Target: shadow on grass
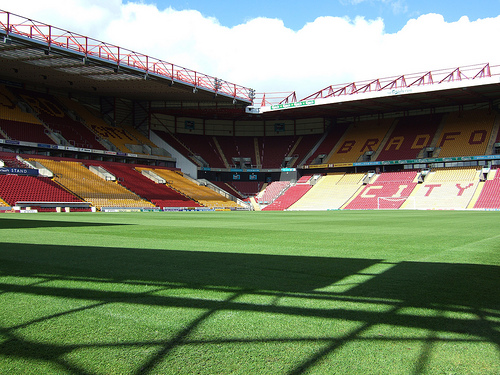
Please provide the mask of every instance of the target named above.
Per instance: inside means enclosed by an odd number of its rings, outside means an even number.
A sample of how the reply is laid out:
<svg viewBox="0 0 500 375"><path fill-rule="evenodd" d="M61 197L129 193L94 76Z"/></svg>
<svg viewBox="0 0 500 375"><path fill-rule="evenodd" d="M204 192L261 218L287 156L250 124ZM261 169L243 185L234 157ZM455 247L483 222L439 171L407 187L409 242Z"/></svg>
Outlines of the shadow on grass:
<svg viewBox="0 0 500 375"><path fill-rule="evenodd" d="M186 345L221 345L239 343L291 343L304 342L321 344L321 349L305 357L286 373L298 374L313 370L317 364L346 344L363 341L383 341L390 342L411 341L411 337L367 337L366 333L377 325L424 330L429 335L416 339L423 343L420 356L411 371L415 374L425 373L436 342L487 343L500 350L500 267L483 265L405 262L391 264L374 259L308 257L138 249L16 244L0 242L0 299L3 293L55 297L60 299L90 301L88 305L40 316L16 325L0 325L0 356L48 361L73 373L81 374L92 372L65 359L66 354L85 347L155 347L155 352L139 362L133 373L151 373L175 350ZM176 307L203 311L169 339L127 342L118 339L114 342L66 345L34 342L23 338L17 331L45 322L117 302L138 306ZM222 311L245 312L294 317L309 317L360 323L341 337L310 336L282 337L195 339L190 336L217 313ZM194 298L190 295L168 294L170 288L211 292L225 292L225 298ZM254 303L250 299L240 300L244 296L273 298L277 301L285 297L311 302L306 304ZM359 304L376 304L386 306L382 310L367 308L355 309L345 306L346 301ZM96 282L105 285L130 285L129 289L122 287L118 289L92 286ZM425 309L433 314L403 313L416 309ZM439 339L438 332L460 337ZM133 291L136 286L149 286L147 291ZM27 282L7 282L10 277ZM324 308L323 302L332 302L331 308Z"/></svg>
<svg viewBox="0 0 500 375"><path fill-rule="evenodd" d="M87 222L56 221L46 220L15 219L5 218L0 218L0 229L27 229L42 228L59 227L63 228L80 227L88 227L107 226L128 225L132 225L130 224L103 223Z"/></svg>

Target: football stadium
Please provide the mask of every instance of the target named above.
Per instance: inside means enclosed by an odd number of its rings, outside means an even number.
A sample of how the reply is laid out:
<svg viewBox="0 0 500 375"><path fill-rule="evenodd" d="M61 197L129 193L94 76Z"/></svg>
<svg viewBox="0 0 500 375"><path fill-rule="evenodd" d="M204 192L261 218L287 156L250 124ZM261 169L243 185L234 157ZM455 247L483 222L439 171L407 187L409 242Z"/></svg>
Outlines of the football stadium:
<svg viewBox="0 0 500 375"><path fill-rule="evenodd" d="M5 11L0 13L0 374L500 374L500 240L500 66L493 62L331 85L303 98L291 93L265 93L118 46Z"/></svg>

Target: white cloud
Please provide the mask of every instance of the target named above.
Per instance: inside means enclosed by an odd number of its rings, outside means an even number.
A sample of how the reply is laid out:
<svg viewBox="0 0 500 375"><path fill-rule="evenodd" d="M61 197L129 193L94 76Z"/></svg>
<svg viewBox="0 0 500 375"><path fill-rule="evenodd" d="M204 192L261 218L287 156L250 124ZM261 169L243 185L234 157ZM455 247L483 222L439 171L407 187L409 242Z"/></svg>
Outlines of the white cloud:
<svg viewBox="0 0 500 375"><path fill-rule="evenodd" d="M352 19L336 17L320 17L297 31L286 28L280 19L257 18L231 28L222 26L216 19L204 17L199 11L177 11L171 8L160 10L155 6L136 2L85 0L27 0L15 2L0 0L0 8L15 13L117 45L242 85L253 88L260 92L297 90L299 99L329 85L487 62L498 64L498 56L491 44L491 35L500 35L500 17L471 21L466 17L448 24L440 14L427 14L411 20L398 32L391 34L385 33L383 19L369 20L359 17ZM396 4L405 4L400 1L381 0Z"/></svg>

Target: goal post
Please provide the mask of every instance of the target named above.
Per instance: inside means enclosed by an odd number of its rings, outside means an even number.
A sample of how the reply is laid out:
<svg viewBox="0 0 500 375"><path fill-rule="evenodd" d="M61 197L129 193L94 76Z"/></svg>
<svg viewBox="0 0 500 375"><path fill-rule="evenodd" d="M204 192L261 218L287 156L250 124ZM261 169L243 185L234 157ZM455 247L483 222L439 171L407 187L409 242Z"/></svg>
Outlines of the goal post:
<svg viewBox="0 0 500 375"><path fill-rule="evenodd" d="M415 197L405 196L400 197L377 197L377 209L398 209L405 205L405 208L411 208L416 209Z"/></svg>

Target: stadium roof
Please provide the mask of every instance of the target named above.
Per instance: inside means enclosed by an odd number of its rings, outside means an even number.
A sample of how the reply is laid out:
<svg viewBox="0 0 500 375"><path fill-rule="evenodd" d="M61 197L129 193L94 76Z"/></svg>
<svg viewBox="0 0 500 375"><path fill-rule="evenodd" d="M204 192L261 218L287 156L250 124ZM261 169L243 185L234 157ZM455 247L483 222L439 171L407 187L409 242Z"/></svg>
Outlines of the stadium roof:
<svg viewBox="0 0 500 375"><path fill-rule="evenodd" d="M498 106L500 102L500 66L484 64L329 86L297 102L294 93L273 104L268 102L265 95L251 106L256 94L252 89L238 85L113 45L0 10L0 80L25 83L63 91L76 92L93 96L107 96L142 101L199 102L227 104L223 106L207 106L195 109L190 107L169 108L169 112L181 116L241 120L253 118L272 119L288 119L318 117L344 118L454 106L483 103L488 103Z"/></svg>
<svg viewBox="0 0 500 375"><path fill-rule="evenodd" d="M22 17L5 11L0 11L0 79L71 91L85 92L94 95L128 98L136 100L192 101L226 102L245 106L251 104L254 93L252 89L228 82L223 80L110 44Z"/></svg>
<svg viewBox="0 0 500 375"><path fill-rule="evenodd" d="M413 110L483 103L491 103L496 105L500 104L500 66L492 66L488 64L475 65L385 78L339 85L333 85L321 90L298 101L289 101L291 95L275 105L262 100L262 106L248 107L246 112L270 116L279 114L283 117L307 117L312 115L333 117L337 118L395 112L403 112Z"/></svg>

